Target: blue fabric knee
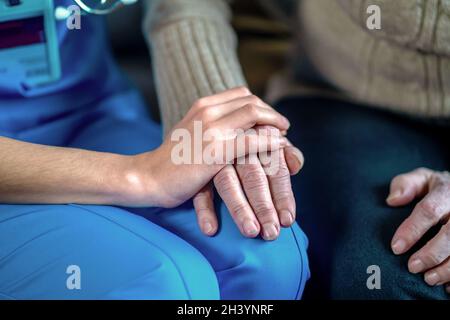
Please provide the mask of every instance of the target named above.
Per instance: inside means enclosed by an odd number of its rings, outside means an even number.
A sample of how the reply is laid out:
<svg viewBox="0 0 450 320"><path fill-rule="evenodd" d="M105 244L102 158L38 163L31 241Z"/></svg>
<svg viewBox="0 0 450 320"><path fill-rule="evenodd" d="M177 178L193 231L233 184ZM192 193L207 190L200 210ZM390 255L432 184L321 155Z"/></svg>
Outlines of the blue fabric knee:
<svg viewBox="0 0 450 320"><path fill-rule="evenodd" d="M296 223L290 228L283 228L277 240L269 242L260 238L250 239L241 235L224 203L220 202L217 211L219 215L220 227L218 233L213 237L207 237L200 231L191 202L177 208L165 210L138 210L139 214L177 235L188 242L204 255L215 270L219 283L221 299L241 299L245 300L258 299L297 299L301 297L306 283L310 276L307 252L308 241L306 237Z"/></svg>
<svg viewBox="0 0 450 320"><path fill-rule="evenodd" d="M0 205L0 298L23 299L219 299L219 291L215 273L207 261L197 250L181 239L147 220L115 207L66 205Z"/></svg>

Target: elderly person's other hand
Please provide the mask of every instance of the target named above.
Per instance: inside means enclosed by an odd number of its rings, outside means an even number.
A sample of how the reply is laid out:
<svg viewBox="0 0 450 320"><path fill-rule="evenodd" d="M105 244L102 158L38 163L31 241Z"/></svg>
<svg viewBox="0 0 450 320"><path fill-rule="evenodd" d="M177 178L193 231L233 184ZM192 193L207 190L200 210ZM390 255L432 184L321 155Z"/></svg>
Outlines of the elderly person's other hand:
<svg viewBox="0 0 450 320"><path fill-rule="evenodd" d="M442 224L440 231L424 246L410 257L408 264L409 271L413 273L423 272L426 283L433 286L446 284L446 291L450 294L450 224L449 220L450 210L450 174L446 172L437 172L422 167L411 172L397 176L392 180L390 192L387 203L392 206L400 206L408 204L417 197L424 197L415 207L412 213L398 228L392 240L392 249L395 254L402 254L409 250L433 225Z"/></svg>

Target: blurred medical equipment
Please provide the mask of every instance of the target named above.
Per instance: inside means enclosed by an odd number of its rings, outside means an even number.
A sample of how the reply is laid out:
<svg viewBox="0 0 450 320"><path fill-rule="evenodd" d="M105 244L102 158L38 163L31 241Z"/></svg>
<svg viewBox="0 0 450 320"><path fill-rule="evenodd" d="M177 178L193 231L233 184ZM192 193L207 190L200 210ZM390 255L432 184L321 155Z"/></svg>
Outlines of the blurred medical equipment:
<svg viewBox="0 0 450 320"><path fill-rule="evenodd" d="M17 82L25 86L34 86L58 80L61 72L55 22L53 0L0 0L0 77L6 79L12 83Z"/></svg>
<svg viewBox="0 0 450 320"><path fill-rule="evenodd" d="M11 86L33 87L46 84L58 80L61 75L61 69L56 28L56 20L68 19L73 12L67 7L59 6L55 8L54 0L0 0L0 77L9 81ZM125 5L136 3L138 0L72 0L70 3L79 7L84 14L93 14L102 15L107 14Z"/></svg>

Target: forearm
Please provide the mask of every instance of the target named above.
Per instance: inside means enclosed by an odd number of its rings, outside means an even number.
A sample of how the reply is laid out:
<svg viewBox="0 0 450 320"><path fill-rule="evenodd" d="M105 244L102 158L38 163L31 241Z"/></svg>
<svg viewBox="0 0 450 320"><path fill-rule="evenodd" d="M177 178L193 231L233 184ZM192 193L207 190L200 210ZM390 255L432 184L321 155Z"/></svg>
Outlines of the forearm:
<svg viewBox="0 0 450 320"><path fill-rule="evenodd" d="M147 0L149 6L144 25L144 32L151 48L155 77L163 123L166 131L168 130L185 115L192 103L198 99L231 88L246 84L237 56L236 48L237 46L236 37L229 21L231 16L227 1L219 0Z"/></svg>
<svg viewBox="0 0 450 320"><path fill-rule="evenodd" d="M77 149L46 146L22 142L6 138L0 137L0 203L71 203L120 205L128 202L132 192L140 186L133 185L132 172L130 157L107 153L95 152Z"/></svg>

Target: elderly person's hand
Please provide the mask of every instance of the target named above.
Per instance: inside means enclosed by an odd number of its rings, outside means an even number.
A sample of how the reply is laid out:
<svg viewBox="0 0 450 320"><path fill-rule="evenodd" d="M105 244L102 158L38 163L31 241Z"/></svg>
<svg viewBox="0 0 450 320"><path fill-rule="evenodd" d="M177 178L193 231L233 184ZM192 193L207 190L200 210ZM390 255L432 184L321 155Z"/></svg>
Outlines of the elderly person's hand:
<svg viewBox="0 0 450 320"><path fill-rule="evenodd" d="M415 207L412 213L398 228L392 240L392 249L395 254L402 254L409 250L433 225L442 224L440 231L424 246L410 257L408 264L409 271L413 273L419 273L423 272L426 283L433 286L446 284L446 291L450 294L450 224L449 220L450 212L450 174L446 172L437 172L422 167L411 172L397 176L392 180L390 192L387 203L392 206L400 206L408 204L417 197L424 197Z"/></svg>
<svg viewBox="0 0 450 320"><path fill-rule="evenodd" d="M278 167L273 174L267 174L267 167L253 155L248 156L244 164L229 165L222 169L214 178L214 185L228 209L241 233L247 237L255 237L261 234L264 240L274 240L279 236L280 226L289 228L295 221L296 206L291 186L290 175L297 174L303 165L303 156L300 150L289 144L282 152L278 152ZM212 185L208 185L193 199L198 218L199 225L203 233L210 236L214 235L218 229L217 217L214 209ZM273 109L248 91L246 95L249 103L265 108Z"/></svg>

